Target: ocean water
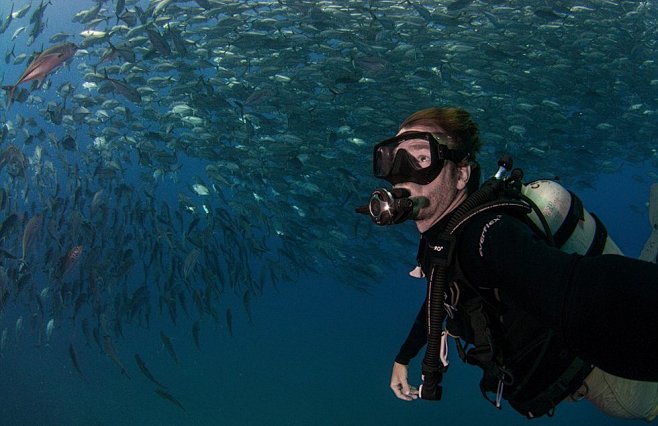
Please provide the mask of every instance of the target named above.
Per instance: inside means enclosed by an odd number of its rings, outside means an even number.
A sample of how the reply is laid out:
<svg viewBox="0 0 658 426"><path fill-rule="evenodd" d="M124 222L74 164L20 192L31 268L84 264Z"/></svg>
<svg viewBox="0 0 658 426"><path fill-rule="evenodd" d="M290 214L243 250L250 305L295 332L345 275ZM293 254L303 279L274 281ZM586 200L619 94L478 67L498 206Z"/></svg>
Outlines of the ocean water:
<svg viewBox="0 0 658 426"><path fill-rule="evenodd" d="M2 153L12 143L30 158L41 145L58 172L55 181L40 189L36 184L34 166L26 166L26 178L13 178L0 169L2 186L12 197L12 211L29 215L41 210L58 223L52 232L60 238L59 252L44 226L30 253L31 277L27 286L38 295L47 287L43 311L38 310L32 296L12 290L0 313L0 329L8 332L0 357L0 425L402 425L428 422L457 425L486 424L524 425L528 421L506 405L498 411L479 395L480 370L462 365L453 349L442 402L398 401L388 387L394 355L406 336L424 296L425 284L408 277L416 252L416 233L411 223L384 230L355 215L354 208L380 183L369 177L371 145L394 131L400 118L431 103L459 105L472 111L480 124L486 146L482 158L484 171L492 173L496 153L509 149L531 178L561 174L563 185L574 188L588 210L597 213L625 255L637 257L650 231L647 208L649 187L658 177L655 118L657 85L629 77L655 70L651 53L655 47L655 30L634 37L638 47L622 61L625 70L610 99L575 100L529 78L514 88L501 80L496 87L479 88L470 61L452 57L440 83L415 72L416 81L387 80L379 74L357 83L337 83L338 99L330 97L319 76L316 87L304 78L303 66L280 56L266 66L281 65L250 81L243 62L235 64L246 88L271 88L277 74L299 76L298 88L274 94L286 99L267 110L255 101L247 106L248 89L236 96L234 80L216 88L232 106L218 108L238 110L238 101L260 119L252 134L280 136L281 115L292 121L299 106L321 110L327 127L318 127L317 120L289 126L301 140L322 145L323 150L309 151L288 138L282 149L289 155L320 155L292 173L282 168L280 175L322 189L303 199L293 183L290 194L260 191L259 196L297 206L297 210L281 211L268 207L271 222L288 233L306 231L314 239L339 230L325 255L278 241L273 232L263 239L269 254L289 251L292 255L267 257L255 249L248 253L249 272L233 272L231 249L206 251L185 285L186 305L179 303L175 324L163 303L165 278L171 267L151 268L145 276L141 265L152 252L141 252L137 241L121 244L122 235L92 219L87 209L95 190L104 187L92 173L95 162L94 140L112 120L56 125L44 118L44 105L50 101L71 111L81 100L63 100L57 88L69 81L77 94L118 100L154 133L166 126L174 96L159 87L138 106L118 94L84 89L85 75L107 44L93 45L51 76L48 87L32 90L32 99L2 111L3 122L16 126L21 118L33 117L38 124L16 128L0 146ZM150 323L124 318L122 331L106 330L125 373L92 338L88 340L80 328L83 316L100 329L90 301L74 316L72 302L64 297L64 307L56 311L53 292L65 285L91 287L92 267L130 246L136 262L121 278L111 282L113 263L108 268L102 310L107 317L125 307L126 295L143 285L149 286ZM180 169L149 181L157 166L139 164L136 146L117 138L112 150L123 163L119 178L106 186L108 192L121 182L134 189L132 206L153 196L181 214L185 229L193 220L181 206L179 193L189 195L200 213L202 199L188 189L200 178L210 188L212 182L204 169L210 160L185 144L173 144ZM430 21L428 29L450 33L450 52L464 52L474 36L486 40L487 34L518 31L500 2L425 2L422 9L403 2L349 2L365 16L369 7L382 23L387 16L408 14L417 24L425 13L458 17L455 27ZM86 26L72 21L76 14L95 5L90 1L51 0L44 13L45 30L28 46L29 17L40 3L34 0L25 17L16 19L0 37L0 52L30 53L50 47L49 37L66 31L77 44ZM513 2L509 7L552 22L554 13L569 34L591 34L592 19L615 25L608 13L616 6L639 26L655 24L656 10L647 3L559 3L553 8ZM97 240L84 248L83 257L64 277L53 278L47 258L49 248L62 255L79 237L72 226L74 206L58 213L51 202L57 197L72 200L72 179L84 181L85 215L98 230ZM217 257L227 281L258 277L266 264L276 270L259 291L245 293L231 281L219 298L211 300L219 319L195 311L190 289L198 288L211 257ZM307 26L299 26L300 39L330 26L304 1L271 2L222 2L218 5L254 5L235 12L235 17L257 22L259 13L281 7L273 16L284 22L288 11ZM233 190L210 195L209 207L230 205L233 219L243 204L258 240L265 233L262 216L252 210L259 187L235 181ZM560 404L554 417L533 420L533 424L614 425L627 423L604 415L587 402ZM241 130L230 123L241 116L205 114L206 126L219 135L214 143L228 152ZM160 239L158 224L133 220L128 228L138 240ZM63 150L46 138L25 142L40 129L58 139L73 133L78 145L75 151ZM539 105L551 98L566 111L558 133ZM372 23L347 29L365 45L387 46L387 40L371 37ZM29 62L15 65L10 60L2 69L3 86L15 83ZM590 89L602 91L616 69L592 71ZM357 179L346 196L334 168L347 167ZM527 116L498 116L496 105L509 109L513 103L528 103ZM4 240L1 247L20 254L22 226ZM115 1L106 1L101 14L111 19L95 24L98 30L113 27ZM170 21L191 22L173 7L197 7L196 2L172 2ZM0 16L7 16L30 2L1 0ZM178 70L151 72L158 59L142 59L145 76L175 74ZM138 353L162 388L155 385L139 369L134 356ZM556 54L552 47L539 44L519 55ZM389 122L367 123L364 115L390 113ZM420 384L419 358L410 367L410 382ZM169 336L179 362L173 361L159 334ZM612 105L623 105L629 115L617 123ZM360 263L374 268L369 281L354 267ZM215 230L212 238L229 245L228 231ZM406 94L407 84L440 89ZM263 180L274 187L279 174L268 170ZM145 133L125 126L123 135L145 138ZM3 258L4 269L18 270L18 260ZM611 43L626 51L616 31L610 31ZM199 348L195 344L191 326L199 321ZM225 72L211 68L198 72L207 78ZM51 337L44 338L49 318L56 318ZM185 259L185 253L164 258L173 264ZM542 151L522 149L521 138ZM69 347L74 347L80 373L73 364ZM373 56L381 50L356 44ZM590 60L610 61L598 57L595 42ZM147 10L149 1L127 3ZM311 63L327 53L308 53ZM184 140L185 133L174 127L173 136ZM165 390L175 401L162 397L155 390ZM161 112L160 121L151 117L150 109ZM342 132L366 142L347 141ZM577 56L568 45L563 57ZM20 332L15 331L17 318L24 320ZM385 66L396 68L391 53ZM20 25L28 28L11 40ZM199 36L197 45L210 42ZM385 63L369 62L371 69ZM206 25L219 25L214 17ZM147 49L135 48L140 57ZM258 145L267 151L266 139ZM163 31L164 19L155 26ZM3 220L12 212L4 209Z"/></svg>

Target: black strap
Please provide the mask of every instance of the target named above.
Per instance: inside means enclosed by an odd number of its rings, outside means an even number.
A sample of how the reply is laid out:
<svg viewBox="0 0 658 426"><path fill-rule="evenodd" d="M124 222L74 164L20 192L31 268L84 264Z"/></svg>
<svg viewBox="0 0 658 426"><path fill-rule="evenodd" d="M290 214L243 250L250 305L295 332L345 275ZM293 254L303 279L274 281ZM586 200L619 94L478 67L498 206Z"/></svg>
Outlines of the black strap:
<svg viewBox="0 0 658 426"><path fill-rule="evenodd" d="M604 250L608 235L607 230L604 225L596 215L592 213L590 213L593 218L595 222L595 231L593 240L590 246L585 255L588 256L594 256L602 254Z"/></svg>
<svg viewBox="0 0 658 426"><path fill-rule="evenodd" d="M561 248L573 233L579 221L584 221L584 210L582 202L573 192L569 191L571 198L569 210L563 222L559 228L554 234L553 237L554 243L557 248Z"/></svg>
<svg viewBox="0 0 658 426"><path fill-rule="evenodd" d="M579 358L575 358L573 362L567 368L557 380L545 390L533 398L523 402L509 401L512 406L518 411L524 414L531 419L547 414L550 416L556 405L582 385L582 383L594 368L591 364L587 363Z"/></svg>
<svg viewBox="0 0 658 426"><path fill-rule="evenodd" d="M466 354L466 361L470 364L481 366L483 368L491 368L491 365L495 364L494 341L493 337L491 333L490 322L485 312L483 304L476 299L470 304L464 303L465 313L466 317L470 319L470 325L473 332L473 343L474 347L468 350Z"/></svg>

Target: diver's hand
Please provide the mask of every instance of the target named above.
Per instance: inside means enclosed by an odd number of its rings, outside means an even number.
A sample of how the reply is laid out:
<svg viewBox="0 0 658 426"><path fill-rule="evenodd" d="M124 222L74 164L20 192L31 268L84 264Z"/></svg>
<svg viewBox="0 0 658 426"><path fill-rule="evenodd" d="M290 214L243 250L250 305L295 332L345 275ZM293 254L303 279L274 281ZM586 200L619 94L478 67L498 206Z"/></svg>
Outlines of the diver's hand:
<svg viewBox="0 0 658 426"><path fill-rule="evenodd" d="M408 366L395 362L393 367L390 386L396 396L400 399L408 401L414 400L418 398L418 390L415 388L408 385Z"/></svg>

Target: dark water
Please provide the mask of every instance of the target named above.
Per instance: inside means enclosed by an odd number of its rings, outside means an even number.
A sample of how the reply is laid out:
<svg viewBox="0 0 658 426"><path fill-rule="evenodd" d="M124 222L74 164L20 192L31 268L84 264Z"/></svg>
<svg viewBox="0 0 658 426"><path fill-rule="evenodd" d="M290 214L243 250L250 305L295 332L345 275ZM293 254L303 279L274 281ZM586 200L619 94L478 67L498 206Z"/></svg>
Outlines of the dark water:
<svg viewBox="0 0 658 426"><path fill-rule="evenodd" d="M395 399L388 386L393 357L407 333L423 297L424 285L409 278L404 264L412 265L416 246L391 240L389 234L378 229L369 242L369 259L375 258L384 272L366 291L358 291L327 270L295 271L299 267L281 260L277 267L291 270L292 279L265 286L261 295L251 300L252 322L238 300L234 303L232 334L225 321L214 321L207 316L201 320L200 350L196 348L190 331L192 322L181 313L177 326L165 315L153 314L149 328L125 325L123 338L115 340L116 353L128 370L126 376L95 343L87 344L77 324L69 318L57 323L49 343L43 343L44 322L31 327L26 316L24 330L18 339L13 332L16 318L24 307L9 304L0 316L0 329L8 328L10 338L0 358L0 425L394 425L426 423L462 425L479 424L520 424L528 422L507 406L499 412L481 397L478 389L479 371L460 364L456 356L451 356L452 363L444 381L444 399L440 402L402 402ZM650 230L646 206L649 188L656 175L655 134L628 135L646 147L654 146L654 157L631 160L610 158L622 165L582 180L576 174L563 182L575 186L587 209L597 213L607 226L610 235L627 255L637 257ZM31 48L24 45L25 33L18 39L16 51L30 53L48 45L48 36L64 30L76 35L83 28L70 22L73 14L92 5L87 2L53 0L46 12L48 26ZM612 425L624 423L602 415L586 402L560 405L554 418L533 420L535 424L570 424ZM155 393L157 387L143 376L132 358L139 352L151 372L182 405L184 410ZM53 89L65 81L82 84L74 64L53 76L52 88L34 93L46 100L58 100ZM168 185L183 187L193 178L199 160L192 158ZM15 121L16 114L38 116L38 105L17 104L3 114L6 121ZM26 65L3 65L4 85L15 81ZM171 338L181 364L174 363L161 342L159 330ZM581 160L567 150L555 152L570 170ZM11 35L19 25L15 22L0 39L0 53L12 46ZM136 170L127 170L123 181L137 188L142 187ZM74 344L82 376L73 366L67 349ZM351 205L347 207L333 221L353 221ZM419 384L419 362L410 367L410 382ZM2 0L0 11L5 19L11 7L9 0ZM380 250L398 253L395 261L375 254ZM162 191L158 194L175 205L175 192ZM299 218L303 226L318 226L314 217ZM132 271L127 278L131 283L141 280L141 271ZM43 122L44 130L61 135L61 129ZM38 289L48 285L46 275L39 277ZM363 247L362 242L353 242L355 257ZM369 168L369 159L364 157L360 172ZM521 159L527 163L544 160L530 157ZM25 153L31 155L35 146L24 146ZM75 152L68 157L71 164L78 160ZM415 238L414 229L407 225L411 240ZM26 2L17 0L15 11ZM655 99L646 108L656 108ZM368 134L358 136L371 142Z"/></svg>

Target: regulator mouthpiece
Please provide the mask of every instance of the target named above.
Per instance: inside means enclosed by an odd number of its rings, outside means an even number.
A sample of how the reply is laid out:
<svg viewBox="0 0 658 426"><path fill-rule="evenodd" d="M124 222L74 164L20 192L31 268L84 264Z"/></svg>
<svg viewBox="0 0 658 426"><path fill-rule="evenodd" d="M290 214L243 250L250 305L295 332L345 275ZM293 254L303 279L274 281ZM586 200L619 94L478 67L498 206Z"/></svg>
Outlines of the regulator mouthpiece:
<svg viewBox="0 0 658 426"><path fill-rule="evenodd" d="M379 225L390 225L400 223L412 217L414 212L414 202L410 197L409 191L399 188L394 189L390 192L384 188L377 188L371 195L368 205L368 212L375 223Z"/></svg>

